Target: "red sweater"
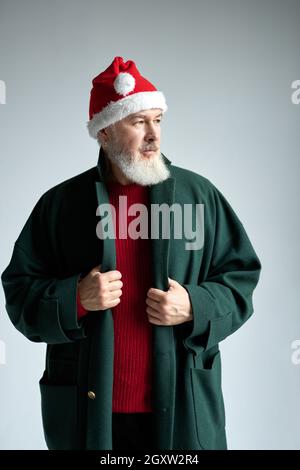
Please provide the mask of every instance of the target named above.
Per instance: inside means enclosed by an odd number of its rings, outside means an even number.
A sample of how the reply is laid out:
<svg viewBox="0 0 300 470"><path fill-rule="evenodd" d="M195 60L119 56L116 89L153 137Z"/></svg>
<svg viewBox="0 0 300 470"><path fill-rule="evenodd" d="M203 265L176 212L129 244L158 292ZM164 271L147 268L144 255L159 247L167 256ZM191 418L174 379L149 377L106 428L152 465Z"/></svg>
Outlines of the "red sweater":
<svg viewBox="0 0 300 470"><path fill-rule="evenodd" d="M121 217L122 233L127 233L127 238L119 240L119 195L127 196L127 208L136 203L144 204L149 212L149 188L137 184L123 185L111 181L108 185L110 203L115 207L116 213L116 269L121 272L123 283L121 301L112 311L114 323L114 372L113 395L113 412L147 412L152 411L151 393L152 389L152 327L148 320L146 310L146 294L152 284L151 259L151 239L130 239L127 228L131 221L140 215L138 211L135 216ZM77 298L78 310L78 318L87 313L80 304L79 298Z"/></svg>

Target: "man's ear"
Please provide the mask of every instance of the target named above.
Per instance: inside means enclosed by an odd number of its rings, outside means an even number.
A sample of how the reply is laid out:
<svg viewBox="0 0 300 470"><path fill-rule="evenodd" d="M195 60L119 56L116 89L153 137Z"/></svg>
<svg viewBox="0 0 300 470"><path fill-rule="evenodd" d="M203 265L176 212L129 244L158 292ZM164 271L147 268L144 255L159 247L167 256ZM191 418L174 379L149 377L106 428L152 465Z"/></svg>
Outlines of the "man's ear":
<svg viewBox="0 0 300 470"><path fill-rule="evenodd" d="M101 142L105 141L107 138L107 134L106 129L100 129L102 130L98 132L97 137L98 140L101 140Z"/></svg>
<svg viewBox="0 0 300 470"><path fill-rule="evenodd" d="M101 144L105 146L105 145L107 142L108 136L106 128L105 128L101 130L97 133L97 140L102 143Z"/></svg>

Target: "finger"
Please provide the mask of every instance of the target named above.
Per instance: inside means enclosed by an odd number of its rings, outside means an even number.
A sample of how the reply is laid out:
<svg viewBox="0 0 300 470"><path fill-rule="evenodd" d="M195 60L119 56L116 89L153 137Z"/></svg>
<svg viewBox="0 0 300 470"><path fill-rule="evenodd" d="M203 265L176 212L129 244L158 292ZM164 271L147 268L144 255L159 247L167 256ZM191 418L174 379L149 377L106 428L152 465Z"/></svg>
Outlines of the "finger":
<svg viewBox="0 0 300 470"><path fill-rule="evenodd" d="M165 291L159 290L160 289L150 288L147 293L147 297L148 297L159 302L160 301L164 298L165 294Z"/></svg>
<svg viewBox="0 0 300 470"><path fill-rule="evenodd" d="M111 291L109 298L110 301L120 297L122 295L122 291L120 290L116 290L112 292Z"/></svg>
<svg viewBox="0 0 300 470"><path fill-rule="evenodd" d="M107 308L112 308L117 305L121 302L121 299L119 298L117 299L115 299L109 302L107 302Z"/></svg>
<svg viewBox="0 0 300 470"><path fill-rule="evenodd" d="M149 318L149 323L150 323L154 325L161 326L162 324L162 322L156 320L150 319Z"/></svg>
<svg viewBox="0 0 300 470"><path fill-rule="evenodd" d="M174 288L177 287L178 284L177 281L174 280L170 278L168 278L169 286L170 288Z"/></svg>
<svg viewBox="0 0 300 470"><path fill-rule="evenodd" d="M163 323L159 318L149 315L148 316L148 320L151 324L158 325L162 325Z"/></svg>
<svg viewBox="0 0 300 470"><path fill-rule="evenodd" d="M154 310L159 311L159 306L160 306L159 302L153 300L149 298L146 299L146 304L153 308Z"/></svg>
<svg viewBox="0 0 300 470"><path fill-rule="evenodd" d="M148 306L146 309L146 311L148 315L149 316L155 318L159 320L161 319L161 317L160 313L156 310L155 310L151 307Z"/></svg>
<svg viewBox="0 0 300 470"><path fill-rule="evenodd" d="M109 282L121 279L122 275L119 270L113 270L103 273L102 275L105 280Z"/></svg>
<svg viewBox="0 0 300 470"><path fill-rule="evenodd" d="M123 286L123 282L119 280L117 281L112 281L110 282L108 287L110 292L114 292L113 291L121 289Z"/></svg>

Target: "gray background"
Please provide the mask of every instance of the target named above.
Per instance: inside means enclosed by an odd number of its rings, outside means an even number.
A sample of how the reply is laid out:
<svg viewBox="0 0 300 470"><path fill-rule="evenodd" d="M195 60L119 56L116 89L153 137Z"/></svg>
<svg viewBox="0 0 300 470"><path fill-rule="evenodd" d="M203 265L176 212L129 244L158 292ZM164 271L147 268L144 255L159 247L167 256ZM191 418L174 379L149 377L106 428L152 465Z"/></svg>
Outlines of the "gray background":
<svg viewBox="0 0 300 470"><path fill-rule="evenodd" d="M232 449L300 449L300 403L299 399L300 365L291 363L292 342L300 338L298 287L299 283L299 182L299 134L300 106L291 102L291 82L300 78L300 0L144 1L50 0L0 0L0 78L7 86L6 104L0 106L1 198L1 240L0 267L1 273L9 262L14 242L39 196L50 187L96 164L99 146L88 135L86 126L91 79L106 68L116 55L135 61L141 73L165 93L169 108L162 125L162 151L174 164L191 169L209 178L225 195L243 223L263 265L261 279L254 295L255 314L241 329L221 344L223 355L223 386L227 419L228 446ZM14 329L5 312L2 288L0 294L0 347L6 351L0 362L0 448L5 449L44 449L38 382L44 368L45 345L31 343Z"/></svg>

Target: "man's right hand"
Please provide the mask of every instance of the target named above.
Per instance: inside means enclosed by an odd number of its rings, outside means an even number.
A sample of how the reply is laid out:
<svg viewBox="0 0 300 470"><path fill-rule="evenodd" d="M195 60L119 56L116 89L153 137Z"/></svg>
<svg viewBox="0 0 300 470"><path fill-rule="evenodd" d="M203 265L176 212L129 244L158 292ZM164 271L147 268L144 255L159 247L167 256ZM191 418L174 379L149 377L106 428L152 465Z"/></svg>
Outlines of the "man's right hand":
<svg viewBox="0 0 300 470"><path fill-rule="evenodd" d="M114 307L120 303L120 297L122 294L122 289L123 284L121 280L122 275L118 270L109 271L104 273L100 272L101 267L97 266L90 271L78 284L78 291L82 307L89 311L103 310Z"/></svg>

